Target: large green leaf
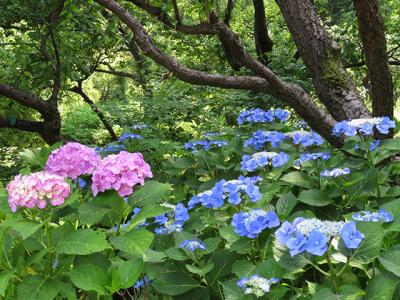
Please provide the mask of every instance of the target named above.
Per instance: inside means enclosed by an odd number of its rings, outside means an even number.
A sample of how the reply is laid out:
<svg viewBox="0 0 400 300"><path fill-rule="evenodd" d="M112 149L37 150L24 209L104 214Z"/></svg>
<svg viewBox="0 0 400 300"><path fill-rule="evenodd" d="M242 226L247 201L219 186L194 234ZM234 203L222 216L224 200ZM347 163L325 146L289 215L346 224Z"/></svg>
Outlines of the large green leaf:
<svg viewBox="0 0 400 300"><path fill-rule="evenodd" d="M292 185L307 188L312 188L312 178L307 175L307 174L297 171L293 171L293 172L288 173L281 177L280 181L281 180Z"/></svg>
<svg viewBox="0 0 400 300"><path fill-rule="evenodd" d="M251 275L256 268L256 267L252 262L245 260L239 260L234 263L232 267L232 270L235 275L240 278L240 277L247 276Z"/></svg>
<svg viewBox="0 0 400 300"><path fill-rule="evenodd" d="M400 245L396 245L382 253L379 257L379 260L384 267L389 271L393 273L398 276L400 276Z"/></svg>
<svg viewBox="0 0 400 300"><path fill-rule="evenodd" d="M1 228L2 226L4 228L9 227L13 230L17 231L23 239L27 238L37 231L42 225L41 223L36 222L24 219L22 217L18 216L16 217L8 220L1 224Z"/></svg>
<svg viewBox="0 0 400 300"><path fill-rule="evenodd" d="M29 276L24 278L24 280L18 285L17 290L17 300L27 300L25 299L34 300L50 300L54 299L57 295L59 291L55 282L51 279L38 276Z"/></svg>
<svg viewBox="0 0 400 300"><path fill-rule="evenodd" d="M382 226L380 223L366 222L357 222L357 229L365 235L365 237L361 244L359 248L355 250L354 259L363 263L369 263L379 255L382 245L384 235Z"/></svg>
<svg viewBox="0 0 400 300"><path fill-rule="evenodd" d="M300 201L309 205L316 206L324 206L328 205L333 202L330 198L328 193L320 190L314 189L310 189L312 190L305 190L301 192L297 198Z"/></svg>
<svg viewBox="0 0 400 300"><path fill-rule="evenodd" d="M161 202L162 200L167 198L170 194L172 188L170 184L161 183L156 181L147 181L144 185L136 190L129 198L130 202L134 203L135 205L146 206Z"/></svg>
<svg viewBox="0 0 400 300"><path fill-rule="evenodd" d="M288 270L294 271L295 270L299 270L304 266L308 264L310 262L302 255L297 255L293 257L290 254L288 249L280 244L276 240L274 241L273 252L274 258L280 266Z"/></svg>
<svg viewBox="0 0 400 300"><path fill-rule="evenodd" d="M108 274L104 272L102 268L92 264L85 263L85 264L74 266L69 274L69 276L74 285L79 288L86 291L94 291L101 295L105 295L108 294L106 287L108 283L107 280Z"/></svg>
<svg viewBox="0 0 400 300"><path fill-rule="evenodd" d="M372 279L368 281L366 292L366 300L393 300L393 295L397 285L399 282L399 278L388 272L385 272L380 274Z"/></svg>
<svg viewBox="0 0 400 300"><path fill-rule="evenodd" d="M90 203L85 203L81 205L80 205L78 209L79 220L81 224L88 224L90 225L98 223L104 216L107 213L111 210L111 208L107 206Z"/></svg>
<svg viewBox="0 0 400 300"><path fill-rule="evenodd" d="M156 277L152 283L152 287L160 293L163 294L174 296L183 294L195 288L200 287L200 283L195 280L187 273L180 271L171 271L173 272L163 273Z"/></svg>
<svg viewBox="0 0 400 300"><path fill-rule="evenodd" d="M117 249L125 252L131 255L139 257L143 257L144 253L148 250L152 242L154 237L153 233L150 232L142 228L138 229L134 229L129 232L123 236L118 237L114 236L110 238L110 243Z"/></svg>
<svg viewBox="0 0 400 300"><path fill-rule="evenodd" d="M0 296L5 296L5 292L8 286L10 280L13 274L9 272L4 271L0 273Z"/></svg>
<svg viewBox="0 0 400 300"><path fill-rule="evenodd" d="M104 233L90 229L79 229L68 234L62 239L57 248L58 253L69 254L86 255L102 251L106 249L111 248L107 241Z"/></svg>
<svg viewBox="0 0 400 300"><path fill-rule="evenodd" d="M281 216L285 218L289 215L294 208L298 202L296 196L291 192L290 192L281 196L278 200L276 205L276 209L279 216Z"/></svg>
<svg viewBox="0 0 400 300"><path fill-rule="evenodd" d="M111 292L115 292L120 289L124 289L132 287L137 280L143 268L143 259L133 259L126 261L118 261L114 263L111 268L112 279L111 288Z"/></svg>

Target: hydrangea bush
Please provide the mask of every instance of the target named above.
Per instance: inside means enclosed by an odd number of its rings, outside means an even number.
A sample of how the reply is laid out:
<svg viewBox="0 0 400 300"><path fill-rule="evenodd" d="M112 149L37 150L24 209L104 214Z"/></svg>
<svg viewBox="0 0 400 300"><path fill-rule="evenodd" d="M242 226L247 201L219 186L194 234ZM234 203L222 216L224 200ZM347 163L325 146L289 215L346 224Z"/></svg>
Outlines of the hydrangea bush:
<svg viewBox="0 0 400 300"><path fill-rule="evenodd" d="M190 139L172 142L157 137L152 127L143 124L128 126L118 141L97 149L75 143L30 153L26 168L0 191L0 226L3 249L0 259L0 297L11 299L255 299L381 299L400 299L400 252L399 248L400 216L399 162L395 157L400 149L400 139L376 140L395 128L396 124L386 117L343 121L336 124L331 133L346 141L341 149L334 149L300 120L281 109L264 110L255 108L240 112L237 126L222 128L220 132L199 132Z"/></svg>

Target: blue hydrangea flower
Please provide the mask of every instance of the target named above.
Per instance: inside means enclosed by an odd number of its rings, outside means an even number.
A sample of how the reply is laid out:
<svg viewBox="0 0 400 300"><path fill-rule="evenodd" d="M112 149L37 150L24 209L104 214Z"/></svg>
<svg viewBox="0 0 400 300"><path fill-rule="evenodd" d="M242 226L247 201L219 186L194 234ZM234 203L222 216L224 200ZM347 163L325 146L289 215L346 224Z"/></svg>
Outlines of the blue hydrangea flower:
<svg viewBox="0 0 400 300"><path fill-rule="evenodd" d="M309 147L314 145L318 146L323 144L323 138L318 134L312 131L308 132L309 131L299 130L297 131L296 131L285 133L286 138L291 140L295 145L300 145L304 147Z"/></svg>
<svg viewBox="0 0 400 300"><path fill-rule="evenodd" d="M217 140L200 140L198 141L188 142L184 144L184 148L187 150L192 150L192 153L196 153L200 150L208 150L213 147L220 148L224 146L228 145L228 143L227 141Z"/></svg>
<svg viewBox="0 0 400 300"><path fill-rule="evenodd" d="M86 187L87 183L84 179L80 178L78 178L77 181L78 183L80 188L82 189Z"/></svg>
<svg viewBox="0 0 400 300"><path fill-rule="evenodd" d="M173 205L166 203L160 204L167 207L174 208L173 212L169 212L166 216L165 214L155 217L155 224L163 225L155 229L156 234L167 234L181 231L185 222L189 219L188 209L181 203L176 204L178 205Z"/></svg>
<svg viewBox="0 0 400 300"><path fill-rule="evenodd" d="M200 241L196 240L184 240L180 245L181 248L185 248L190 251L193 252L197 249L204 250L206 250L206 248L205 244Z"/></svg>
<svg viewBox="0 0 400 300"><path fill-rule="evenodd" d="M229 180L231 181L222 180L216 183L214 187L210 190L200 193L196 195L191 198L188 204L189 209L192 209L195 205L200 204L208 208L221 208L224 204L224 200L227 199L229 203L236 205L242 202L242 196L246 195L249 197L250 201L255 202L261 199L262 196L258 188L255 184L262 179L259 177L247 177L241 176L236 180Z"/></svg>
<svg viewBox="0 0 400 300"><path fill-rule="evenodd" d="M288 239L286 246L288 247L291 256L296 256L294 255L300 254L305 251L305 247L307 240L305 236L298 232L295 232L295 235Z"/></svg>
<svg viewBox="0 0 400 300"><path fill-rule="evenodd" d="M238 120L237 120L239 125L241 125L246 122L249 123L270 123L275 121L275 119L282 122L286 122L286 121L290 114L286 110L278 109L265 111L259 108L255 108L257 109L253 109L242 111L239 115Z"/></svg>
<svg viewBox="0 0 400 300"><path fill-rule="evenodd" d="M285 138L285 134L282 133L277 131L269 131L257 130L257 131L253 133L251 138L247 139L244 144L245 147L254 146L252 147L256 150L261 150L263 147L265 143L270 142L272 147L278 147Z"/></svg>
<svg viewBox="0 0 400 300"><path fill-rule="evenodd" d="M123 133L118 140L118 142L124 142L125 140L132 139L142 139L142 136L138 134L130 133Z"/></svg>
<svg viewBox="0 0 400 300"><path fill-rule="evenodd" d="M240 212L233 215L232 221L232 225L236 233L241 236L246 236L250 238L254 238L266 228L273 228L279 226L280 222L278 217L275 212L271 211L267 212L261 209L255 209L248 212Z"/></svg>
<svg viewBox="0 0 400 300"><path fill-rule="evenodd" d="M126 148L124 145L116 144L109 144L103 147L97 147L96 146L95 151L100 154L107 153L118 153L122 151L126 150Z"/></svg>
<svg viewBox="0 0 400 300"><path fill-rule="evenodd" d="M320 175L322 177L333 177L335 178L340 176L347 175L351 173L350 169L346 167L347 168L340 169L342 168L337 168L330 170L328 170L328 169L321 172Z"/></svg>
<svg viewBox="0 0 400 300"><path fill-rule="evenodd" d="M328 160L331 158L331 154L330 153L322 152L319 152L315 153L305 153L301 154L299 159L295 161L295 165L300 165L302 162L307 161L320 159L324 160Z"/></svg>
<svg viewBox="0 0 400 300"><path fill-rule="evenodd" d="M169 221L169 218L165 215L167 214L162 214L164 215L157 216L155 217L155 221L153 221L157 224L163 225L164 224Z"/></svg>
<svg viewBox="0 0 400 300"><path fill-rule="evenodd" d="M350 121L343 121L336 123L333 129L333 134L336 136L341 136L342 134L346 136L355 136L359 132L365 135L373 135L374 126L381 134L388 134L390 129L395 127L395 122L388 117L380 117L378 118L366 118L354 119Z"/></svg>
<svg viewBox="0 0 400 300"><path fill-rule="evenodd" d="M177 232L181 232L183 229L183 224L179 222L174 222L172 223L165 223L164 226L159 227L155 229L155 233L158 234L169 234Z"/></svg>
<svg viewBox="0 0 400 300"><path fill-rule="evenodd" d="M286 221L281 225L281 227L275 232L275 236L279 243L283 245L286 245L289 239L291 238L293 233L295 232L295 228L290 222Z"/></svg>
<svg viewBox="0 0 400 300"><path fill-rule="evenodd" d="M256 170L256 169L264 167L270 165L275 168L280 167L286 164L289 159L289 155L283 152L278 153L276 152L269 152L263 151L265 152L259 152L252 155L245 155L242 157L241 166L243 171L247 171L251 172Z"/></svg>
<svg viewBox="0 0 400 300"><path fill-rule="evenodd" d="M378 148L380 144L380 140L375 140L371 142L370 143L369 150L372 151L373 151Z"/></svg>
<svg viewBox="0 0 400 300"><path fill-rule="evenodd" d="M245 294L253 294L258 297L262 297L262 296L270 291L271 285L279 282L279 278L275 278L267 279L258 275L253 275L248 278L247 277L243 277L239 280L237 281L237 285L241 288L243 289Z"/></svg>
<svg viewBox="0 0 400 300"><path fill-rule="evenodd" d="M323 234L318 231L314 230L309 234L307 241L305 245L305 250L309 253L313 254L314 255L321 256L327 251L329 239Z"/></svg>
<svg viewBox="0 0 400 300"><path fill-rule="evenodd" d="M146 275L142 278L144 279L139 280L134 284L134 288L137 289L139 289L151 283L151 282L150 278Z"/></svg>
<svg viewBox="0 0 400 300"><path fill-rule="evenodd" d="M344 243L346 247L350 249L354 249L358 248L362 241L365 237L361 232L357 230L355 222L349 222L344 225L341 231L340 236Z"/></svg>
<svg viewBox="0 0 400 300"><path fill-rule="evenodd" d="M189 218L188 210L182 203L178 203L175 208L174 213L174 217L176 221L180 222L184 222L188 220Z"/></svg>
<svg viewBox="0 0 400 300"><path fill-rule="evenodd" d="M393 215L388 212L384 209L382 208L377 212L363 211L359 213L355 214L352 215L352 217L355 221L374 222L379 222L381 221L385 223L388 223L393 221Z"/></svg>

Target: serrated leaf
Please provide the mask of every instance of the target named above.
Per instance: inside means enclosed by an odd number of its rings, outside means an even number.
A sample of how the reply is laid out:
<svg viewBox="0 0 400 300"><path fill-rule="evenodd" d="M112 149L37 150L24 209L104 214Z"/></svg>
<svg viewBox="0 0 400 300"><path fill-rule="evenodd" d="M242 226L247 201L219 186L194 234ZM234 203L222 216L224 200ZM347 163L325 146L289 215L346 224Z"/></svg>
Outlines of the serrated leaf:
<svg viewBox="0 0 400 300"><path fill-rule="evenodd" d="M119 250L123 251L131 255L138 257L143 257L144 253L149 249L153 240L154 236L152 233L142 228L136 230L132 230L125 235L120 237L114 236L110 238L110 242L112 246Z"/></svg>
<svg viewBox="0 0 400 300"><path fill-rule="evenodd" d="M298 201L297 200L296 196L291 192L290 192L281 196L278 200L276 205L276 209L279 216L286 217L290 214L290 213L295 207Z"/></svg>
<svg viewBox="0 0 400 300"><path fill-rule="evenodd" d="M400 276L400 245L396 245L382 253L381 254L378 259L385 268L389 271L393 273L398 276Z"/></svg>
<svg viewBox="0 0 400 300"><path fill-rule="evenodd" d="M155 181L147 181L143 186L137 189L133 195L129 197L130 203L135 203L133 204L143 206L145 207L156 203L160 203L164 199L168 197L172 189L171 184L162 183Z"/></svg>
<svg viewBox="0 0 400 300"><path fill-rule="evenodd" d="M111 248L109 244L107 243L105 235L103 232L97 232L90 229L79 229L68 234L61 240L57 248L57 250L59 253L75 255L86 255L105 250Z"/></svg>
<svg viewBox="0 0 400 300"><path fill-rule="evenodd" d="M78 209L79 220L81 224L86 224L90 225L98 223L104 216L107 213L112 209L106 206L90 203L85 203L81 205L80 205Z"/></svg>
<svg viewBox="0 0 400 300"><path fill-rule="evenodd" d="M112 280L111 288L111 292L114 293L121 289L126 289L132 287L137 280L143 268L143 259L133 259L126 261L119 261L113 264L111 268Z"/></svg>
<svg viewBox="0 0 400 300"><path fill-rule="evenodd" d="M101 295L105 295L109 293L106 288L107 284L107 274L99 267L95 265L91 264L82 264L74 267L69 274L69 276L74 285L79 288L86 291L94 291Z"/></svg>
<svg viewBox="0 0 400 300"><path fill-rule="evenodd" d="M289 173L288 173L281 177L280 181L281 180L292 185L298 186L306 188L312 188L312 181L310 177L308 175L298 171L294 171Z"/></svg>
<svg viewBox="0 0 400 300"><path fill-rule="evenodd" d="M23 239L27 238L37 231L42 225L43 224L35 222L28 220L22 219L22 218L18 216L18 217L11 219L8 220L1 224L1 227L5 228L9 227L13 230L17 231Z"/></svg>
<svg viewBox="0 0 400 300"><path fill-rule="evenodd" d="M188 274L181 271L174 271L167 273L163 273L156 277L152 283L152 287L157 291L162 294L170 295L171 296L175 296L183 294L195 288L200 287L200 283L195 280Z"/></svg>
<svg viewBox="0 0 400 300"><path fill-rule="evenodd" d="M166 213L172 210L172 208L167 207L163 206L155 205L153 206L145 207L143 208L131 219L130 224L127 228L127 230L129 230L133 229L144 222L146 219L158 216Z"/></svg>
<svg viewBox="0 0 400 300"><path fill-rule="evenodd" d="M328 193L320 190L312 189L310 190L305 190L301 192L297 198L300 201L309 205L321 207L324 206L331 204L333 202L330 198Z"/></svg>
<svg viewBox="0 0 400 300"><path fill-rule="evenodd" d="M45 278L38 276L29 276L24 278L24 280L18 285L17 290L17 300L24 300L28 299L33 300L53 300L57 295L59 291L57 287L52 279Z"/></svg>

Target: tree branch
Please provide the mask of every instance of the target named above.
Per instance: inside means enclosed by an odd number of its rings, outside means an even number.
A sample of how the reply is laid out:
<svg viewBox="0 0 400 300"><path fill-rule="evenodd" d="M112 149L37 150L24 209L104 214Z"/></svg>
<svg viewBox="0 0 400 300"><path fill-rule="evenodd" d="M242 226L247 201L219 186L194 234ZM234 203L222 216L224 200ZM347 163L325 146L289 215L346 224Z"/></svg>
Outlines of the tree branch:
<svg viewBox="0 0 400 300"><path fill-rule="evenodd" d="M353 5L357 16L359 33L363 47L363 51L365 55L365 62L367 66L370 83L370 92L372 100L372 110L374 116L388 116L393 118L394 108L394 98L392 78L389 67L389 60L387 51L383 20L380 9L380 4L379 0L353 0Z"/></svg>
<svg viewBox="0 0 400 300"><path fill-rule="evenodd" d="M13 121L10 121L9 119L2 117L0 117L0 128L9 128L18 129L23 131L34 132L38 133L41 135L44 129L44 123L35 121L17 119Z"/></svg>
<svg viewBox="0 0 400 300"><path fill-rule="evenodd" d="M37 96L20 90L11 85L7 84L0 83L0 95L4 96L15 101L24 106L34 109L43 114L47 113L48 107L47 102L41 98Z"/></svg>

